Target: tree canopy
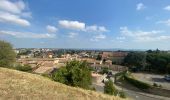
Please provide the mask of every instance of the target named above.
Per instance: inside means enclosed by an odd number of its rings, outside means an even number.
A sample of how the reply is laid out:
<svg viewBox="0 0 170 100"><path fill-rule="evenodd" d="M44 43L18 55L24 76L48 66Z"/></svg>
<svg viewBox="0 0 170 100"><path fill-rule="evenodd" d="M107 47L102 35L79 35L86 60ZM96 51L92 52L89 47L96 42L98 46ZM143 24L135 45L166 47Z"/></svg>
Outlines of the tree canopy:
<svg viewBox="0 0 170 100"><path fill-rule="evenodd" d="M70 61L72 62L68 62L66 65L66 66L61 68L52 75L53 80L63 83L67 85L78 87L85 88L85 89L89 89L89 87L91 83L91 73L86 62L74 61Z"/></svg>
<svg viewBox="0 0 170 100"><path fill-rule="evenodd" d="M124 60L124 64L131 68L131 67L135 67L134 66L139 69L142 69L146 71L160 73L170 73L170 64L169 66L170 60L170 54L166 52L162 51L161 51L157 49L156 51L149 50L145 52L131 52L126 56Z"/></svg>
<svg viewBox="0 0 170 100"><path fill-rule="evenodd" d="M129 54L125 57L124 62L127 66L133 66L140 67L144 65L145 64L146 54L143 52L129 52L131 53L127 53Z"/></svg>
<svg viewBox="0 0 170 100"><path fill-rule="evenodd" d="M104 91L104 93L111 95L117 95L118 91L113 85L113 83L110 79L109 81L105 82Z"/></svg>
<svg viewBox="0 0 170 100"><path fill-rule="evenodd" d="M10 67L11 65L15 60L16 55L12 48L12 45L10 43L3 41L0 40L0 67Z"/></svg>

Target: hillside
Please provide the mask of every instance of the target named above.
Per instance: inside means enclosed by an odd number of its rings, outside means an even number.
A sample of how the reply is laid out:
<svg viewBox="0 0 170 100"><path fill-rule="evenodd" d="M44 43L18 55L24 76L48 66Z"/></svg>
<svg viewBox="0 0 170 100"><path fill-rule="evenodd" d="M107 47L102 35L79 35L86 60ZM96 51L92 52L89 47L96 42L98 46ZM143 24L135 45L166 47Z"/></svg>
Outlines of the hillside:
<svg viewBox="0 0 170 100"><path fill-rule="evenodd" d="M48 79L38 75L27 73L9 69L4 68L0 68L0 100L5 100L9 99L16 100L122 100L118 97L110 96L99 93L93 91L85 90L78 88L70 87L60 83L54 82Z"/></svg>

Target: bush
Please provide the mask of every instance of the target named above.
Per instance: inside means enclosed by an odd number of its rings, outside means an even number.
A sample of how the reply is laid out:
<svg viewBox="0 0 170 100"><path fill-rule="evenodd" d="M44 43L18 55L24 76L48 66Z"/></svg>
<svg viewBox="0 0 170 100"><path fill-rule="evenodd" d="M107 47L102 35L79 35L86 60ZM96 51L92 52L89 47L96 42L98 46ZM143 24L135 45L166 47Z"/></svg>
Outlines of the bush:
<svg viewBox="0 0 170 100"><path fill-rule="evenodd" d="M126 96L124 92L123 91L119 91L119 96L122 98L126 98Z"/></svg>
<svg viewBox="0 0 170 100"><path fill-rule="evenodd" d="M96 88L94 87L92 87L91 90L96 91Z"/></svg>
<svg viewBox="0 0 170 100"><path fill-rule="evenodd" d="M80 87L86 89L90 89L90 87L89 87L91 84L91 72L88 67L86 62L74 61L70 61L72 62L68 62L65 67L60 68L59 70L52 74L52 79L55 81L63 83L67 85L78 87Z"/></svg>
<svg viewBox="0 0 170 100"><path fill-rule="evenodd" d="M23 66L19 65L15 67L16 69L17 70L27 72L31 72L32 70L31 66L27 65L25 65Z"/></svg>
<svg viewBox="0 0 170 100"><path fill-rule="evenodd" d="M107 67L102 67L101 72L98 73L103 74L108 74L109 70L109 68Z"/></svg>
<svg viewBox="0 0 170 100"><path fill-rule="evenodd" d="M104 92L105 93L111 95L117 95L118 94L118 90L113 86L113 82L110 80L106 82L105 81Z"/></svg>
<svg viewBox="0 0 170 100"><path fill-rule="evenodd" d="M53 80L64 84L68 84L67 79L68 71L67 73L66 67L63 67L61 68L57 71L52 74L52 78Z"/></svg>
<svg viewBox="0 0 170 100"><path fill-rule="evenodd" d="M154 88L155 87L162 88L162 87L161 83L159 86L157 83L153 83Z"/></svg>
<svg viewBox="0 0 170 100"><path fill-rule="evenodd" d="M162 88L162 85L159 85L159 88Z"/></svg>
<svg viewBox="0 0 170 100"><path fill-rule="evenodd" d="M140 81L133 78L130 78L126 73L124 76L124 79L133 85L140 89L148 89L152 87L148 84Z"/></svg>
<svg viewBox="0 0 170 100"><path fill-rule="evenodd" d="M158 84L157 83L153 83L154 88L155 87L158 87Z"/></svg>

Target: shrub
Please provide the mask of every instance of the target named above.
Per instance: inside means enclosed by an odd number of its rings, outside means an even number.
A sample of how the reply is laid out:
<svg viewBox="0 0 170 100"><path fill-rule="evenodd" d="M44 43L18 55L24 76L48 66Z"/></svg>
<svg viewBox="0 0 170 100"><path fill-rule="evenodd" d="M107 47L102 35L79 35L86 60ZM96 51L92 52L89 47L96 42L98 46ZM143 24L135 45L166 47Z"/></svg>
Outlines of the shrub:
<svg viewBox="0 0 170 100"><path fill-rule="evenodd" d="M122 98L126 98L126 96L124 92L123 91L119 91L119 96Z"/></svg>
<svg viewBox="0 0 170 100"><path fill-rule="evenodd" d="M107 67L102 67L101 72L98 73L103 74L108 74L109 70L109 68Z"/></svg>
<svg viewBox="0 0 170 100"><path fill-rule="evenodd" d="M31 72L32 70L31 66L27 65L25 65L23 66L19 65L15 67L16 69L17 70L27 72Z"/></svg>
<svg viewBox="0 0 170 100"><path fill-rule="evenodd" d="M72 62L68 62L65 67L60 68L59 70L52 74L52 79L55 81L63 83L67 85L78 87L80 87L86 89L90 89L90 87L89 87L91 84L91 73L88 67L86 62L74 61L70 61Z"/></svg>
<svg viewBox="0 0 170 100"><path fill-rule="evenodd" d="M94 87L92 87L91 90L96 91L96 88Z"/></svg>
<svg viewBox="0 0 170 100"><path fill-rule="evenodd" d="M162 85L159 85L159 88L162 88Z"/></svg>
<svg viewBox="0 0 170 100"><path fill-rule="evenodd" d="M162 85L160 84L158 85L157 83L153 83L154 88L155 87L162 88Z"/></svg>
<svg viewBox="0 0 170 100"><path fill-rule="evenodd" d="M118 94L118 90L113 86L113 82L110 80L106 82L105 81L104 92L105 93L111 95L117 95Z"/></svg>
<svg viewBox="0 0 170 100"><path fill-rule="evenodd" d="M157 83L153 83L154 88L155 87L158 87L158 84Z"/></svg>
<svg viewBox="0 0 170 100"><path fill-rule="evenodd" d="M140 81L133 78L130 78L126 73L124 76L125 80L129 82L131 84L135 86L140 89L148 89L152 87L148 84Z"/></svg>

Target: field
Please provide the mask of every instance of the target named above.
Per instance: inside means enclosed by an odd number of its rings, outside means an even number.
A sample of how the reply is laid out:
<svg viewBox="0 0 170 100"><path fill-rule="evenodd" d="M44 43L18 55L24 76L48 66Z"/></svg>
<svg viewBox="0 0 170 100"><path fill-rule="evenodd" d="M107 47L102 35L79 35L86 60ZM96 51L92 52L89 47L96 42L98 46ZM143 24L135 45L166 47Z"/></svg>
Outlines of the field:
<svg viewBox="0 0 170 100"><path fill-rule="evenodd" d="M34 74L27 73L14 70L12 70L4 68L0 68L0 100L121 100L119 97L111 96L96 92L88 90L84 90L79 88L74 87L70 87L60 83L54 82L48 79L38 75Z"/></svg>

